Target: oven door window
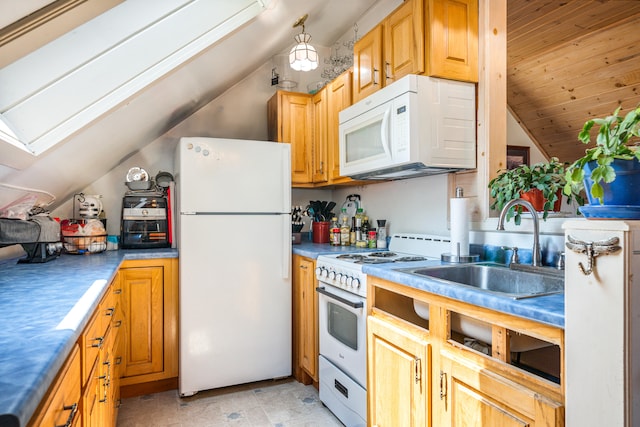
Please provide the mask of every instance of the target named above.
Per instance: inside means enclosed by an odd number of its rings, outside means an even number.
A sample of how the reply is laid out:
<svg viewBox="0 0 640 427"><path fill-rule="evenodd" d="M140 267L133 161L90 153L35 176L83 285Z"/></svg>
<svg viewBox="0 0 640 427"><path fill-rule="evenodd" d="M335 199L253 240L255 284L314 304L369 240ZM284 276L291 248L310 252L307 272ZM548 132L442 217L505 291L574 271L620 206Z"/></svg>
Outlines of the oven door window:
<svg viewBox="0 0 640 427"><path fill-rule="evenodd" d="M341 306L331 302L328 302L328 333L343 344L357 351L358 349L358 339L357 337L358 319L357 315Z"/></svg>

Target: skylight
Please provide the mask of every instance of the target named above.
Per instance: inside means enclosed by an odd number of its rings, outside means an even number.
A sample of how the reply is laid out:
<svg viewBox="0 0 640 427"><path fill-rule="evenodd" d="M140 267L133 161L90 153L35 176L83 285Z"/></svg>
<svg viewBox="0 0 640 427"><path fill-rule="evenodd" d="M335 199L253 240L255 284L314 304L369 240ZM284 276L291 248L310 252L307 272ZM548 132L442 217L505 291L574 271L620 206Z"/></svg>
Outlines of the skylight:
<svg viewBox="0 0 640 427"><path fill-rule="evenodd" d="M128 0L81 26L0 70L0 145L10 144L13 148L37 156L82 128L255 17L264 10L269 0L156 0L150 8L148 0ZM5 164L6 145L0 149L0 163Z"/></svg>

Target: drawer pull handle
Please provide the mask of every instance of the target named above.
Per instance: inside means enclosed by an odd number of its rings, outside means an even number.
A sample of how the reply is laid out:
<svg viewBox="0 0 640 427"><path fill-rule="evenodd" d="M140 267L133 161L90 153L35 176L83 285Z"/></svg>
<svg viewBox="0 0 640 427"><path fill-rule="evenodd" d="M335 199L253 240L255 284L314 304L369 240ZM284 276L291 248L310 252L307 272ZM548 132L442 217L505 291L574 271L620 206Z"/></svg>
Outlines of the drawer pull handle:
<svg viewBox="0 0 640 427"><path fill-rule="evenodd" d="M71 411L67 420L65 424L56 426L57 427L70 427L72 424L76 414L78 410L78 404L74 402L71 406L67 405L63 406L63 410L66 411Z"/></svg>
<svg viewBox="0 0 640 427"><path fill-rule="evenodd" d="M105 315L108 316L113 316L114 312L115 312L115 308L108 308L106 311Z"/></svg>
<svg viewBox="0 0 640 427"><path fill-rule="evenodd" d="M102 348L103 340L104 342L104 337L98 337L93 339L95 340L93 341L97 341L97 343L92 344L92 347L97 348Z"/></svg>
<svg viewBox="0 0 640 427"><path fill-rule="evenodd" d="M447 395L447 390L448 386L447 381L447 376L446 372L440 371L440 400L442 400L446 399Z"/></svg>
<svg viewBox="0 0 640 427"><path fill-rule="evenodd" d="M119 356L115 358L115 365L120 365L122 362L122 358L123 357Z"/></svg>
<svg viewBox="0 0 640 427"><path fill-rule="evenodd" d="M121 320L117 320L114 325L116 327L120 327L122 325L122 321Z"/></svg>
<svg viewBox="0 0 640 427"><path fill-rule="evenodd" d="M122 292L122 289L120 288L116 289L114 289L113 293L118 295L119 294L123 293Z"/></svg>

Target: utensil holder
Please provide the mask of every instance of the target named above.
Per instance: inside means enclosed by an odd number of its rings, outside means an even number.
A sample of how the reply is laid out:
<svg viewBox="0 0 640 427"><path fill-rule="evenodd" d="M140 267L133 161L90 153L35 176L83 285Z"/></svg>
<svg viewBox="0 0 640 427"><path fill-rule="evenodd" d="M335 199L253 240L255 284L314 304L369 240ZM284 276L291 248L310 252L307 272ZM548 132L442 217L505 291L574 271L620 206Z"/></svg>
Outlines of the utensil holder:
<svg viewBox="0 0 640 427"><path fill-rule="evenodd" d="M312 243L329 243L329 221L314 221L312 224Z"/></svg>

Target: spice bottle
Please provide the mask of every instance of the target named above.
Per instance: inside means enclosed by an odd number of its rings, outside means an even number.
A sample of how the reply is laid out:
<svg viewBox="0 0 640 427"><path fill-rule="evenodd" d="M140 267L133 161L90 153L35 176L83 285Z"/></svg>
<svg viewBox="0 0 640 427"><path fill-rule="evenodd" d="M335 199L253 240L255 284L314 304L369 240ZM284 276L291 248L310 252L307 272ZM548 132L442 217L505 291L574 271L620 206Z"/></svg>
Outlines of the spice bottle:
<svg viewBox="0 0 640 427"><path fill-rule="evenodd" d="M337 217L332 217L330 225L330 244L333 246L340 246L340 228L338 222Z"/></svg>
<svg viewBox="0 0 640 427"><path fill-rule="evenodd" d="M368 244L368 248L376 248L377 246L377 238L376 236L377 234L375 229L372 229L368 231L368 238L367 240Z"/></svg>
<svg viewBox="0 0 640 427"><path fill-rule="evenodd" d="M340 244L343 246L349 246L350 242L350 227L348 221L348 217L346 213L347 212L343 212L340 229ZM347 211L344 208L343 211Z"/></svg>
<svg viewBox="0 0 640 427"><path fill-rule="evenodd" d="M386 227L386 220L382 219L378 219L380 220L377 220L378 227L377 234L377 248L387 248L387 243L386 236L387 238Z"/></svg>

